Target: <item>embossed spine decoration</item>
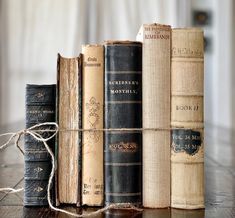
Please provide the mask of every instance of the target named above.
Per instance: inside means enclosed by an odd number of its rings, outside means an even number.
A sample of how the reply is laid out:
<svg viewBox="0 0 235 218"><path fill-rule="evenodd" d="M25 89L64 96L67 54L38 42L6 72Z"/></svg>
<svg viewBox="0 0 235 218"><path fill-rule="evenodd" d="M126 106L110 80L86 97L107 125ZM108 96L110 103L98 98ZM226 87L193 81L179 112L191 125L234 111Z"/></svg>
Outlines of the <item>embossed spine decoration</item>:
<svg viewBox="0 0 235 218"><path fill-rule="evenodd" d="M105 128L142 128L142 44L138 42L124 41L110 41L105 43L105 124ZM112 131L105 133L105 148L104 152L105 158L105 204L108 205L112 203L132 203L138 206L142 205L142 148L142 133L138 131Z"/></svg>
<svg viewBox="0 0 235 218"><path fill-rule="evenodd" d="M82 97L83 103L83 110L82 114L83 126L84 129L88 129L103 128L103 95L104 89L103 85L104 81L104 47L101 45L85 45L82 47L83 59L83 69L82 74L83 82L83 93ZM92 132L83 132L82 149L82 204L90 206L103 206L103 132L97 131Z"/></svg>
<svg viewBox="0 0 235 218"><path fill-rule="evenodd" d="M171 27L169 26L157 24L145 24L141 27L136 39L143 42L143 128L163 128L170 129L170 56L171 34ZM170 206L170 130L160 130L158 131L144 131L143 134L143 203L144 207L155 208L162 208Z"/></svg>
<svg viewBox="0 0 235 218"><path fill-rule="evenodd" d="M81 203L81 137L81 133L77 131L70 131L78 129L82 127L81 116L81 56L74 58L65 58L59 55L58 56L58 61L57 66L58 70L57 77L57 110L58 108L57 121L59 126L62 131L59 132L57 144L57 172L56 170L57 178L57 205L60 203L76 204L78 207Z"/></svg>
<svg viewBox="0 0 235 218"><path fill-rule="evenodd" d="M203 134L203 129L204 125L203 120L203 103L204 63L203 32L201 29L193 28L188 28L184 29L172 29L172 60L171 71L172 75L171 84L172 105L171 110L171 124L172 128L177 127L184 128L186 129L173 129L172 132L171 169L171 206L176 208L189 209L193 209L204 208L204 157Z"/></svg>
<svg viewBox="0 0 235 218"><path fill-rule="evenodd" d="M24 158L25 162L24 175L24 206L39 206L48 205L47 196L47 189L48 181L51 170L51 158L45 147L43 143L36 140L28 134L26 134L24 147L25 153ZM48 122L55 122L55 101L56 85L34 85L28 84L26 87L26 129L39 123ZM55 141L56 140L52 139L47 142L50 147L54 152ZM49 133L42 133L42 136L46 134ZM50 128L50 125L45 128Z"/></svg>

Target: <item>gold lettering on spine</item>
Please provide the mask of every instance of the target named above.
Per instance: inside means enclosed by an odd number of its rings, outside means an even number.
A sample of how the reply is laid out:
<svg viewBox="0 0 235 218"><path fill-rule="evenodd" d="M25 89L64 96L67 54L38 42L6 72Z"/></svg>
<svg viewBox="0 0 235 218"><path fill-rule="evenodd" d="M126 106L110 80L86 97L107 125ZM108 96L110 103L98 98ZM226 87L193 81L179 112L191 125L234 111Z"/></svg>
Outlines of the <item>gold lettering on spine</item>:
<svg viewBox="0 0 235 218"><path fill-rule="evenodd" d="M127 152L136 152L138 148L138 145L134 142L129 142L127 143L123 142L119 142L121 143L111 144L109 145L109 149L112 151Z"/></svg>

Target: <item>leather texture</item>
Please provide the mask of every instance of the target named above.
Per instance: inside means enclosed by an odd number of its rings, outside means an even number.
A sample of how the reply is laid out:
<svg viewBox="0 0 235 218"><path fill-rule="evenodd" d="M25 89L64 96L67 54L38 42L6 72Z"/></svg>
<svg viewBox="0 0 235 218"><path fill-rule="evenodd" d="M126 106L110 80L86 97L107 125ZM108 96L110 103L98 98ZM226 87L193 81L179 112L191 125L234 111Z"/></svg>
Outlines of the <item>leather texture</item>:
<svg viewBox="0 0 235 218"><path fill-rule="evenodd" d="M142 43L130 42L130 43L106 44L105 49L105 118L104 120L105 128L142 128L142 62ZM120 132L105 132L105 149L104 153L105 159L105 204L107 205L113 203L132 203L138 206L142 204L142 133L136 131Z"/></svg>
<svg viewBox="0 0 235 218"><path fill-rule="evenodd" d="M39 206L48 205L47 196L47 191L48 181L51 170L51 158L45 147L43 143L36 140L28 134L25 135L25 143L24 147L25 153L24 184L25 188L24 197L24 206ZM26 87L26 129L39 123L48 122L55 122L55 103L56 85L32 85L28 84ZM54 152L55 140L56 139L52 139L47 142ZM44 137L48 137L53 133L43 132L45 133L39 133ZM46 128L53 128L50 126L42 127L36 129L38 130L42 130ZM51 193L55 192L52 188Z"/></svg>

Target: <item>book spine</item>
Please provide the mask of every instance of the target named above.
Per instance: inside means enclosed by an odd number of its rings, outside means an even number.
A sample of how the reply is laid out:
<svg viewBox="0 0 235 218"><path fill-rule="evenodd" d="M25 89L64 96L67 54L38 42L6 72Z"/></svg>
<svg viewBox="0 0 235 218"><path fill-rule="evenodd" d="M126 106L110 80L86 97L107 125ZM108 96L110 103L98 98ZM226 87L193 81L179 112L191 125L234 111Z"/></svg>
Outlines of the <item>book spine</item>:
<svg viewBox="0 0 235 218"><path fill-rule="evenodd" d="M104 118L105 128L142 128L142 44L137 42L110 43L105 44L105 120ZM105 132L105 148L104 152L105 158L104 166L105 172L105 204L108 205L112 203L131 203L138 206L142 205L142 133L138 131L123 131L111 131Z"/></svg>
<svg viewBox="0 0 235 218"><path fill-rule="evenodd" d="M48 181L51 171L51 158L45 147L43 143L38 141L31 136L27 134L25 137L25 143L24 147L25 153L24 158L25 162L24 173L24 206L39 206L48 205L47 196L47 191ZM55 122L55 101L56 85L32 85L28 84L26 87L26 129L39 123L48 122ZM54 151L55 140L53 138L47 142L50 147ZM41 134L41 135L46 137L51 133L46 132ZM47 127L36 128L39 129L47 129L51 126L45 126Z"/></svg>
<svg viewBox="0 0 235 218"><path fill-rule="evenodd" d="M157 131L144 131L143 134L143 203L144 207L155 208L162 208L170 206L170 105L170 65L171 27L169 26L157 24L149 24L151 25L144 24L141 28L137 36L137 40L141 40L143 43L143 128L157 128L162 129Z"/></svg>
<svg viewBox="0 0 235 218"><path fill-rule="evenodd" d="M65 58L59 55L58 54L57 73L57 121L61 130L58 135L57 142L57 159L56 180L57 188L56 197L57 205L61 203L75 204L80 207L81 201L81 133L77 130L82 128L81 115L81 82L82 84L81 75L81 56L74 58Z"/></svg>
<svg viewBox="0 0 235 218"><path fill-rule="evenodd" d="M203 32L201 29L193 28L189 29L173 29L172 34L172 64L171 71L172 75L171 86L171 96L172 100L171 105L171 125L173 129L171 137L172 138L171 153L171 206L176 208L189 209L193 209L204 208L204 157L203 134L203 129L204 125L203 120L203 92L204 63ZM176 129L180 127L185 129Z"/></svg>
<svg viewBox="0 0 235 218"><path fill-rule="evenodd" d="M83 110L82 115L83 125L83 129L103 128L103 114L104 70L104 47L101 45L84 45L82 48L83 59L82 84L83 89L82 98ZM103 206L103 132L83 132L82 142L82 204L90 206Z"/></svg>

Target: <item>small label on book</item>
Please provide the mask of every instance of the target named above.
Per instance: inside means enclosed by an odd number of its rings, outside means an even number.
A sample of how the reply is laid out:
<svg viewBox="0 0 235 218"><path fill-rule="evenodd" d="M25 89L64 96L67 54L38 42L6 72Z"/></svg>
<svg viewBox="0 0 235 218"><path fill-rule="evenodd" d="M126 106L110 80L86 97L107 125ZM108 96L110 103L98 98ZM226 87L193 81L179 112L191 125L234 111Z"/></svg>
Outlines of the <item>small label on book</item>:
<svg viewBox="0 0 235 218"><path fill-rule="evenodd" d="M117 143L109 144L109 150L111 151L126 152L136 152L138 149L138 144L134 142L119 142Z"/></svg>
<svg viewBox="0 0 235 218"><path fill-rule="evenodd" d="M172 140L172 148L176 153L183 152L184 152L190 155L195 155L198 151L201 145L202 141L201 134L199 131L188 130L174 129L176 130L172 130L171 138Z"/></svg>
<svg viewBox="0 0 235 218"><path fill-rule="evenodd" d="M83 184L83 195L103 195L103 185L101 184L97 184L97 180L95 179L90 178L89 181L90 182L91 182L93 181L93 185L92 183L88 184Z"/></svg>

